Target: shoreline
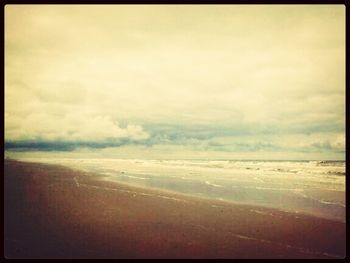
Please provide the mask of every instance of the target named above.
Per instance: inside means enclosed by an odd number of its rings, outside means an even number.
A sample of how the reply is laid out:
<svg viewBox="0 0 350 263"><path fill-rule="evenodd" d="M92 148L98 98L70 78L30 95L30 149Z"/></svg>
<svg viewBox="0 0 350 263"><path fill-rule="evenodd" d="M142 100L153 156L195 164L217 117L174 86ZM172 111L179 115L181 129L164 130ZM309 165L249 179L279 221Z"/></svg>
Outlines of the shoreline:
<svg viewBox="0 0 350 263"><path fill-rule="evenodd" d="M345 215L342 217L329 216L329 214L324 213L317 211L309 211L301 209L285 209L275 205L250 202L244 202L230 199L218 198L211 197L203 195L198 195L190 193L186 193L172 190L164 188L160 188L140 185L119 181L106 174L98 172L85 171L82 169L67 166L63 164L46 163L22 160L11 159L9 160L15 161L32 164L43 165L50 165L63 167L81 173L81 172L89 176L100 177L100 180L118 184L128 187L136 188L140 190L146 189L145 190L157 191L165 193L183 196L190 198L196 198L203 199L211 201L218 201L240 206L241 205L245 206L249 206L253 208L257 208L277 210L281 212L292 213L296 215L311 216L338 222L346 223ZM129 159L125 159L126 161L130 161ZM326 162L322 160L318 162ZM340 160L336 161L344 162ZM344 210L345 212L345 205ZM330 161L333 162L333 160Z"/></svg>
<svg viewBox="0 0 350 263"><path fill-rule="evenodd" d="M206 198L200 198L167 191L130 186L125 184L102 180L102 176L56 165L20 162L13 160L5 160L5 256L9 258L188 258L343 258L345 254L345 223L316 217L299 213L292 213L270 208L242 204Z"/></svg>

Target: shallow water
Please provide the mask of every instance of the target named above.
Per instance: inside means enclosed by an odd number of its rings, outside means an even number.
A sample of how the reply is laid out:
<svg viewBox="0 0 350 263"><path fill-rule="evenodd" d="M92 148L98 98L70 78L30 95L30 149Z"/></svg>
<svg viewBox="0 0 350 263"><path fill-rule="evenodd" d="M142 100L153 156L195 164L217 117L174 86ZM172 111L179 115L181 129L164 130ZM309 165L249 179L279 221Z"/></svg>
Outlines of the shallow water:
<svg viewBox="0 0 350 263"><path fill-rule="evenodd" d="M70 159L36 158L30 159L21 159L27 161L60 164L73 168L100 174L106 179L138 186L169 190L201 197L212 198L263 206L299 213L307 213L326 218L333 219L345 222L345 161L330 161L326 162L314 161L234 161L230 160L220 161L196 160L142 160L102 159Z"/></svg>

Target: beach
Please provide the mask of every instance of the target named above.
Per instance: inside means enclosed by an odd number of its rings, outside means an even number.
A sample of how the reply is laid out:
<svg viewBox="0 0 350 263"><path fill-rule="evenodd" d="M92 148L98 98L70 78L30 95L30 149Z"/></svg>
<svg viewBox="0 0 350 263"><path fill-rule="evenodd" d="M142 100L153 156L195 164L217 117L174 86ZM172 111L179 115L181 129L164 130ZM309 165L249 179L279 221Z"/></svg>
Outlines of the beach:
<svg viewBox="0 0 350 263"><path fill-rule="evenodd" d="M100 175L67 168L63 166L21 162L5 159L4 180L4 214L5 232L4 238L6 258L299 258L345 258L345 223L300 213L291 213L274 209L190 196L167 191L136 187L112 181L104 180Z"/></svg>

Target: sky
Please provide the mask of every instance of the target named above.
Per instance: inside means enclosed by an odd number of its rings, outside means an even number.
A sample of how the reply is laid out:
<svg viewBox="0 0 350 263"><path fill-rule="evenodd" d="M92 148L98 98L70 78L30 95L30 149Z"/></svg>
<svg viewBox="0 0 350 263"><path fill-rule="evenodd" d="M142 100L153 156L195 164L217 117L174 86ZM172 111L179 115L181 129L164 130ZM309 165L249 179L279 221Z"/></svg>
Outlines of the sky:
<svg viewBox="0 0 350 263"><path fill-rule="evenodd" d="M5 151L14 156L39 156L164 159L307 159L345 159L345 5L111 5L5 5Z"/></svg>

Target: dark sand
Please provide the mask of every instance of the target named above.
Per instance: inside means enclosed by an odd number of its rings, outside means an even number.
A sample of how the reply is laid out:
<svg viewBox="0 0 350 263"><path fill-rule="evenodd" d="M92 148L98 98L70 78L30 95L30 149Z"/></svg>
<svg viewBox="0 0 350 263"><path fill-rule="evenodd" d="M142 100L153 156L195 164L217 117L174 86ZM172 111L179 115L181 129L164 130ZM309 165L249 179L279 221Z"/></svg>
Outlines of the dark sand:
<svg viewBox="0 0 350 263"><path fill-rule="evenodd" d="M24 163L6 160L4 170L4 224L5 258L339 258L345 258L345 223L338 222L305 215L289 213L271 209L241 205L213 200L196 198L168 192L132 187L112 182L103 181L100 176L85 173L58 166Z"/></svg>

